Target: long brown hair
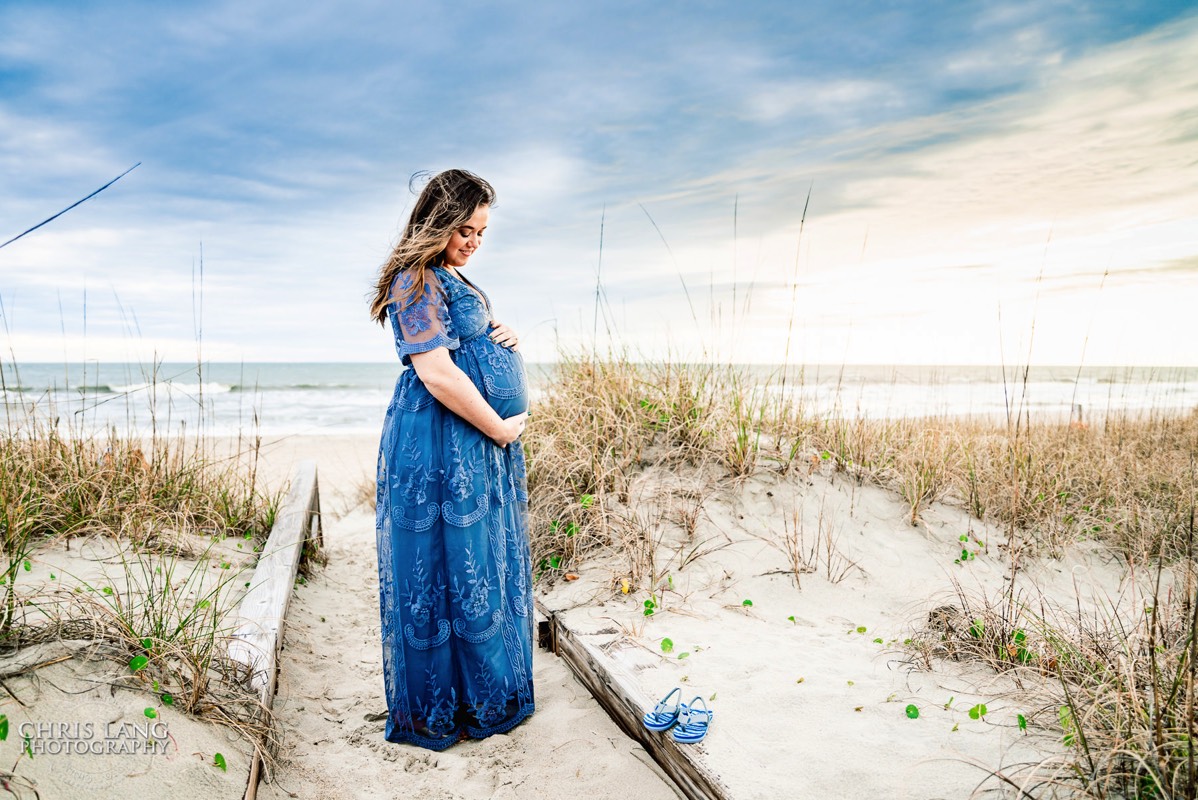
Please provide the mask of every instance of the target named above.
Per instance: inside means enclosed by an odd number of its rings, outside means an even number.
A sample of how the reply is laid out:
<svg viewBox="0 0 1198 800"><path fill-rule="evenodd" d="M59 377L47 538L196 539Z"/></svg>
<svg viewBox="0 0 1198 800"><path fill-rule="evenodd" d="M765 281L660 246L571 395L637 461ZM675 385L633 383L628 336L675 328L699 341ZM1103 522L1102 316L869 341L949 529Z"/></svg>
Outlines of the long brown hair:
<svg viewBox="0 0 1198 800"><path fill-rule="evenodd" d="M494 205L495 195L493 187L482 178L465 170L451 169L432 176L419 195L400 240L380 270L373 301L370 307L371 317L385 325L388 304L397 299L401 308L405 307L422 291L425 284L425 268L438 262L454 231L468 222L480 205ZM400 297L391 296L391 287L396 277L404 270L413 270L413 281ZM422 176L418 174L413 181Z"/></svg>

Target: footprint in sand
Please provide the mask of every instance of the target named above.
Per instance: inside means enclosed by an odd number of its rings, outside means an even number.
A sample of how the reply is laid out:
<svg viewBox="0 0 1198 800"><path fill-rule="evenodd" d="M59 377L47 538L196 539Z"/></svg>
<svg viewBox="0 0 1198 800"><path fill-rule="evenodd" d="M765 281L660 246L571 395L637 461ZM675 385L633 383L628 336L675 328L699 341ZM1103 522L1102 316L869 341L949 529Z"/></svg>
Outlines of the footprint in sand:
<svg viewBox="0 0 1198 800"><path fill-rule="evenodd" d="M436 757L431 754L407 755L404 765L404 771L411 773L422 773L430 769L435 769L438 764Z"/></svg>
<svg viewBox="0 0 1198 800"><path fill-rule="evenodd" d="M431 752L414 752L412 747L388 742L383 738L381 725L374 723L359 726L346 738L349 745L356 747L365 747L382 756L384 760L401 764L406 773L419 774L438 767L438 754Z"/></svg>

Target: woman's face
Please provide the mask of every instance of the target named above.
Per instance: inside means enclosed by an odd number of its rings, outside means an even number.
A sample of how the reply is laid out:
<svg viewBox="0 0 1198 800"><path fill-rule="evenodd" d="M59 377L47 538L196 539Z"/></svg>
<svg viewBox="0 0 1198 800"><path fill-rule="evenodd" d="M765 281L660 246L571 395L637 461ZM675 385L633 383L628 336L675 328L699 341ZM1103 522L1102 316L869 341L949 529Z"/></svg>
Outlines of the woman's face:
<svg viewBox="0 0 1198 800"><path fill-rule="evenodd" d="M465 266L471 255L481 246L483 233L488 223L489 215L489 206L484 204L479 206L468 221L453 232L443 253L444 263L448 266L456 268Z"/></svg>

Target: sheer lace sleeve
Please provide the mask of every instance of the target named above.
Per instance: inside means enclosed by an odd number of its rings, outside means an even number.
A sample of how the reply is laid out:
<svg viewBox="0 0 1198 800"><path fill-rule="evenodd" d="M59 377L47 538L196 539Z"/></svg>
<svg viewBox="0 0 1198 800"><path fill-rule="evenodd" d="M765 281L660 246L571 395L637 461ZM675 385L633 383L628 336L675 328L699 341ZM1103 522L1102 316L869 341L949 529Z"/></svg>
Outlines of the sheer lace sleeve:
<svg viewBox="0 0 1198 800"><path fill-rule="evenodd" d="M397 302L392 304L390 314L398 351L404 365L410 364L410 354L427 352L439 347L445 347L451 350L458 349L459 343L448 310L445 294L432 270L426 270L423 291L414 297L408 305L399 310ZM414 279L412 273L405 271L397 277L392 296L404 295Z"/></svg>

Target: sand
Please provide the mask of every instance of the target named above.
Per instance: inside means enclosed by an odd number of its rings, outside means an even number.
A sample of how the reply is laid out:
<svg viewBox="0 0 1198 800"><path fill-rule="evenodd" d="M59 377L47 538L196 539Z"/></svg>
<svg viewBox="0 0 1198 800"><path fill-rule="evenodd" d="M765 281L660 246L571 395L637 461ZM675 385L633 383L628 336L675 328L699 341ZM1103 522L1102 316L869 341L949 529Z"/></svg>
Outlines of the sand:
<svg viewBox="0 0 1198 800"><path fill-rule="evenodd" d="M694 752L738 798L955 798L970 795L991 769L1060 752L1059 737L1006 679L975 665L937 660L932 671L921 668L900 645L935 607L952 599L954 578L970 592L997 593L1008 573L1001 535L948 504L933 504L912 527L909 510L893 492L858 484L817 464L781 475L768 466L742 483L691 472L648 471L625 511L661 537L655 551L658 609L644 617L645 590L620 590L630 565L620 552L599 553L574 569L581 578L569 583L556 574L540 584L540 600L578 631L605 630L612 658L634 670L647 703L680 685L685 699L704 697L716 715L710 733ZM295 589L285 630L276 711L283 735L278 762L258 791L263 798L441 798L678 797L675 788L641 747L623 734L558 658L539 649L534 657L537 713L511 732L436 752L385 742L373 502L376 436L295 436L263 440L262 475L278 486L302 459L318 462L327 562ZM240 797L248 769L249 747L226 730L157 705L174 743L166 756L39 756L19 762L17 776L35 781L44 798L77 796L84 783L91 797ZM26 707L7 697L9 765L19 750L18 726L26 721L144 722L150 691L113 687L127 670L116 664L72 659L5 682ZM1061 559L1026 562L1019 579L1063 605L1118 594L1124 574L1116 560L1095 545L1079 545ZM794 577L780 545L800 521L814 570ZM35 559L35 578L52 569L82 569L97 559L45 552ZM700 510L693 535L680 527L678 510ZM962 533L969 536L977 557L959 565ZM971 720L968 708L985 702L987 716ZM226 755L227 772L211 766L214 752ZM1020 712L1033 718L1026 734L1015 725ZM829 567L827 533L834 543Z"/></svg>
<svg viewBox="0 0 1198 800"><path fill-rule="evenodd" d="M8 737L0 746L15 786L45 798L124 798L151 793L176 798L242 798L253 748L233 730L194 718L163 699L163 693L180 695L180 687L164 683L155 688L146 673L135 674L122 662L97 650L126 657L108 645L82 640L31 645L0 660L6 678L0 712L8 717ZM251 551L234 538L212 543L198 538L179 540L203 551L192 557L169 558L137 555L124 544L99 536L46 542L31 554L28 569L21 572L17 585L19 593L36 597L23 611L23 622L34 623L44 620L37 608L55 598L70 597L75 588L96 598L110 614L123 607L136 620L145 588L152 583L160 587L168 574L184 609L209 597L210 609L234 607L255 560ZM20 666L46 663L50 664L27 672ZM224 759L225 769L215 766L218 752ZM224 596L212 594L218 584ZM28 734L28 752L22 751Z"/></svg>
<svg viewBox="0 0 1198 800"><path fill-rule="evenodd" d="M1033 708L1010 696L1014 685L980 666L939 661L934 672L920 670L900 645L936 606L953 601L953 577L971 592L998 592L1008 569L998 547L1002 535L948 505L934 505L913 528L909 511L891 491L860 485L828 471L782 477L766 470L737 485L707 483L709 492L693 539L671 522L671 486L681 492L705 483L694 475L646 474L632 508L649 526L660 517L658 610L647 619L642 604L649 594L612 588L627 572L627 561L616 554L581 566L577 582L560 581L542 597L577 632L605 631L609 657L637 676L647 703L680 685L685 702L702 696L715 715L706 741L695 749L736 798L967 797L986 775L984 770L1039 759L1060 749L1053 734L1032 725L1028 733L1019 732L1016 715L1033 716ZM1020 580L1058 598L1073 598L1075 581L1084 595L1117 591L1120 570L1099 547L1078 547L1061 562L1030 562ZM817 540L821 514L839 552L830 576L820 549L817 571L801 575L799 589L779 548L797 509L809 544ZM953 563L961 551L960 535L969 532L988 546L966 564ZM972 720L967 711L980 702L988 706L985 718ZM695 548L711 550L679 569L681 559ZM919 718L908 718L907 705L917 706Z"/></svg>
<svg viewBox="0 0 1198 800"><path fill-rule="evenodd" d="M288 616L276 710L286 735L278 769L258 791L261 798L511 798L612 797L631 793L648 800L679 796L642 747L627 739L556 657L538 649L534 656L535 715L507 734L461 743L440 753L384 741L381 715L386 709L382 675L373 497L362 503L362 484L373 486L377 437L299 437L267 442L263 449L271 481L288 472L298 460L313 458L318 461L327 566L317 569L310 582L296 589Z"/></svg>

